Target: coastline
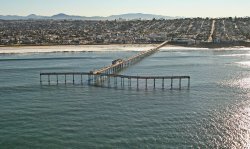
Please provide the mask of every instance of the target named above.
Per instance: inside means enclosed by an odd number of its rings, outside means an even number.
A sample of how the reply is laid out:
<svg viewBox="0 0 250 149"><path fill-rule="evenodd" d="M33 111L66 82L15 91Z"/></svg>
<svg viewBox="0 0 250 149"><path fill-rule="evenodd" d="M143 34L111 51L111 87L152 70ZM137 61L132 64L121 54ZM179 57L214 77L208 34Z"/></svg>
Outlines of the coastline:
<svg viewBox="0 0 250 149"><path fill-rule="evenodd" d="M108 47L108 46L113 47L117 46L122 47L143 47L152 46L156 46L162 43L163 42L158 42L160 43L144 43L126 44L78 44L80 45L72 44L46 44L42 45L30 44L9 45L0 45L0 48L10 47L14 48L25 47L46 47L44 48L53 47L105 47L103 46ZM218 43L206 42L198 44L184 44L173 42L169 42L168 44L163 47L183 47L202 48L219 48L238 47L250 47L250 42L245 42L227 43Z"/></svg>
<svg viewBox="0 0 250 149"><path fill-rule="evenodd" d="M0 46L0 54L12 54L31 53L43 53L62 52L91 52L118 51L143 51L148 50L158 45L156 44L114 44L112 45L63 45L37 46ZM169 47L177 47L175 46L166 46Z"/></svg>
<svg viewBox="0 0 250 149"><path fill-rule="evenodd" d="M28 45L8 46L0 46L0 54L11 54L32 53L46 53L65 52L92 52L123 51L143 51L151 49L158 45L159 44L107 44L105 45ZM221 50L242 49L246 49L250 50L250 46L240 45L225 45L219 44L193 45L173 44L168 44L163 47L162 46L162 50L181 50L193 50Z"/></svg>

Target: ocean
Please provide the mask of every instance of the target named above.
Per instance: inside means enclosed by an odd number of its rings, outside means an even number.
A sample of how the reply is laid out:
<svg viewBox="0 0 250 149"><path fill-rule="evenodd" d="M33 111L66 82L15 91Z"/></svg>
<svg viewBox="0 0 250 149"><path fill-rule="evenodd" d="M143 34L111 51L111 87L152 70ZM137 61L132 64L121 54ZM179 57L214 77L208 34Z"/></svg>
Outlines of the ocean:
<svg viewBox="0 0 250 149"><path fill-rule="evenodd" d="M105 88L83 85L78 80L75 85L69 83L65 85L62 77L59 85L47 85L45 80L40 86L39 77L40 72L87 72L111 64L112 60L119 58L124 58L134 55L139 51L112 50L108 51L63 52L4 54L0 54L0 148L8 149L47 148L57 149L66 148L246 148L250 146L250 49L185 49L181 48L166 48L121 72L126 75L162 75L166 76L179 75L189 75L191 79L191 89L176 89L172 90L168 88L170 84L166 83L166 88L153 90L150 85L148 91L143 88L139 90L126 88L122 89Z"/></svg>

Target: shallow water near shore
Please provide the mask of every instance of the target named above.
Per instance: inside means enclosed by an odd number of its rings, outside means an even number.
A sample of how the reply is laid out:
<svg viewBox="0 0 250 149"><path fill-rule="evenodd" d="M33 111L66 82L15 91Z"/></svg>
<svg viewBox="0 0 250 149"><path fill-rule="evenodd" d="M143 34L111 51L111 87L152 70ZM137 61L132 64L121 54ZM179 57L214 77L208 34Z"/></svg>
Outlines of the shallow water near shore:
<svg viewBox="0 0 250 149"><path fill-rule="evenodd" d="M250 62L250 50L244 49L217 50L219 49L199 50L171 49L164 49L125 70L120 74L133 75L191 75L191 89L169 90L166 85L166 90L141 90L91 87L85 85L81 86L79 82L74 85L70 84L66 85L62 84L49 86L45 84L41 86L39 82L39 73L44 72L89 71L110 64L113 59L128 57L137 53L137 51L113 51L39 53L8 54L0 55L0 148L172 148L206 148L245 148L250 147Z"/></svg>

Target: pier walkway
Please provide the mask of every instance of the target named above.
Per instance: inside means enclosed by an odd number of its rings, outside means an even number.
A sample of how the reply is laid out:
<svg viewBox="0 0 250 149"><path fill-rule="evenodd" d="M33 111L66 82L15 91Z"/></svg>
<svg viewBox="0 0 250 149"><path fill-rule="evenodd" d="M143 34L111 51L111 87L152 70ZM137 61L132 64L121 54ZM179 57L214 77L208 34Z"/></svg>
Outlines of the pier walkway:
<svg viewBox="0 0 250 149"><path fill-rule="evenodd" d="M138 54L131 57L126 60L124 60L120 62L118 62L114 64L101 68L95 71L92 71L93 74L103 74L101 73L108 74L115 74L122 70L123 69L129 67L129 66L134 64L151 55L158 51L158 50L164 46L169 42L167 41L164 42L155 48L145 51L143 51L139 53Z"/></svg>

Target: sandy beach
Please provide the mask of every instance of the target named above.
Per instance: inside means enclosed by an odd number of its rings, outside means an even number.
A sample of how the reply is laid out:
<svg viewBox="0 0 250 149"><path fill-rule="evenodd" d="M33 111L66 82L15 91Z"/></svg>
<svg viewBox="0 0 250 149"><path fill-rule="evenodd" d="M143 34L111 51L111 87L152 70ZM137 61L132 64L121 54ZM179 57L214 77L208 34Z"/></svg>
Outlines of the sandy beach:
<svg viewBox="0 0 250 149"><path fill-rule="evenodd" d="M4 47L0 47L0 54L9 54L28 53L42 53L61 52L93 52L112 51L141 51L148 50L157 46L158 45L152 44L124 44L120 45L68 45L48 46L16 46ZM170 46L173 47L175 46Z"/></svg>
<svg viewBox="0 0 250 149"><path fill-rule="evenodd" d="M43 53L62 52L90 52L117 51L143 51L151 49L157 46L157 44L125 44L117 45L119 44L115 45L68 45L48 46L16 46L4 47L0 47L0 54L12 54L33 53ZM160 49L164 51L172 50L170 51L181 50L202 50L212 50L208 48L189 47L185 47L172 45L167 45ZM237 49L246 50L250 50L250 48L246 47L231 47L227 48L223 48L213 49L214 50L233 50Z"/></svg>

